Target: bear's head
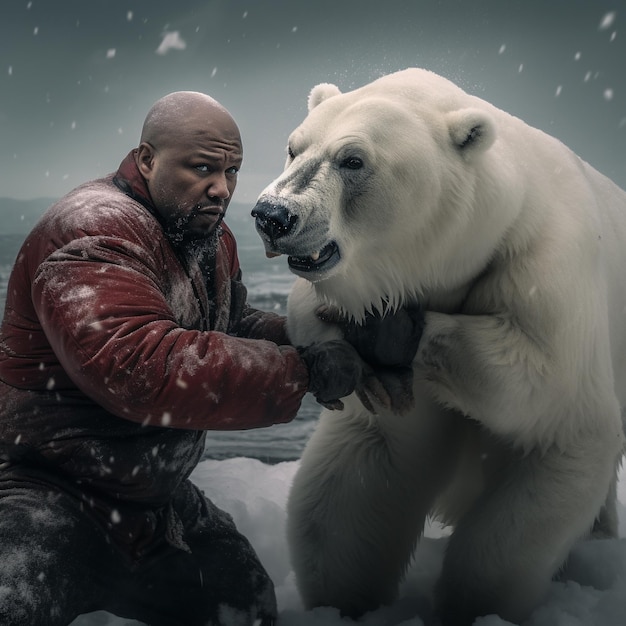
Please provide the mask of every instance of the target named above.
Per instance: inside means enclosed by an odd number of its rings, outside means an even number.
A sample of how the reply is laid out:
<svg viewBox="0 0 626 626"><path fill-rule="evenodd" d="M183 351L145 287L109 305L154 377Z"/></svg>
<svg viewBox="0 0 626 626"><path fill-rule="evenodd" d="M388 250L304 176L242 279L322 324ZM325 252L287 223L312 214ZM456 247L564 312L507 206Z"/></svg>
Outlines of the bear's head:
<svg viewBox="0 0 626 626"><path fill-rule="evenodd" d="M336 86L325 83L314 87L308 98L309 114L289 138L285 171L262 192L252 213L269 257L286 253L291 271L313 282L320 296L358 318L367 310L399 305L437 290L454 289L483 263L505 225L502 218L486 214L482 207L492 192L493 147L497 126L491 106L470 96L445 79L425 70L411 69L381 78L359 89L343 94Z"/></svg>

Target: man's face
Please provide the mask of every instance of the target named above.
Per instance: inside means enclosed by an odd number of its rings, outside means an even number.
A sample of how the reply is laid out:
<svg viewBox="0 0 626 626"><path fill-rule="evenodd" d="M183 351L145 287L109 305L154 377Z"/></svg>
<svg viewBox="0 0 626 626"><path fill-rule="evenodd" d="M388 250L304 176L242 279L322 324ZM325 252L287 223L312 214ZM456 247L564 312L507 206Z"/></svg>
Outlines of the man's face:
<svg viewBox="0 0 626 626"><path fill-rule="evenodd" d="M186 240L208 238L213 234L222 220L236 186L237 176L242 160L242 149L238 131L231 129L216 132L215 127L192 132L181 132L180 136L170 139L157 149L147 143L139 146L137 161L141 172L146 180L154 205L170 232Z"/></svg>

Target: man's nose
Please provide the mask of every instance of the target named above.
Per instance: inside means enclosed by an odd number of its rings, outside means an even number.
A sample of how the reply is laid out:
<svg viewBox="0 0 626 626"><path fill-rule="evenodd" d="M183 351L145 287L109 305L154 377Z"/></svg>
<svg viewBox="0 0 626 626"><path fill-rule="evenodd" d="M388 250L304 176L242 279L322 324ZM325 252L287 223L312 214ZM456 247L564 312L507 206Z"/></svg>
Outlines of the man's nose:
<svg viewBox="0 0 626 626"><path fill-rule="evenodd" d="M224 173L216 173L211 179L210 184L207 190L207 194L211 197L218 197L222 199L226 199L230 197L231 194L226 176Z"/></svg>

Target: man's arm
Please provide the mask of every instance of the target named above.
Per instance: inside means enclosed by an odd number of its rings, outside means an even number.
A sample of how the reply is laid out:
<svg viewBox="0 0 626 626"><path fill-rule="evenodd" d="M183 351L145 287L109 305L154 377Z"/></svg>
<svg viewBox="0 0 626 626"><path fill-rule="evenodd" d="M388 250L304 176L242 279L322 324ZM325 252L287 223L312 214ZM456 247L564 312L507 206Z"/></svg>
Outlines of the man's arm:
<svg viewBox="0 0 626 626"><path fill-rule="evenodd" d="M295 349L270 342L230 336L221 332L190 330L179 326L159 286L159 266L151 267L152 261L147 252L122 240L103 237L85 237L69 244L49 257L39 268L33 287L33 301L45 332L63 368L80 390L118 417L146 424L195 429L237 429L258 427L291 420L296 414L308 386L308 370Z"/></svg>

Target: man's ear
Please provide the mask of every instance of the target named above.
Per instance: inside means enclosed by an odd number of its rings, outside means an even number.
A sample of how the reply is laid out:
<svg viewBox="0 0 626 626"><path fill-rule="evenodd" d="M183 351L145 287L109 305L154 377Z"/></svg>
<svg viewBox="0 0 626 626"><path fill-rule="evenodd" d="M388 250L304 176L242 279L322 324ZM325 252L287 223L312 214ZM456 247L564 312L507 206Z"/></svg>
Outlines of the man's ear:
<svg viewBox="0 0 626 626"><path fill-rule="evenodd" d="M136 164L141 174L146 180L150 179L154 166L155 151L152 145L146 142L142 142L139 146L135 154L135 158Z"/></svg>

